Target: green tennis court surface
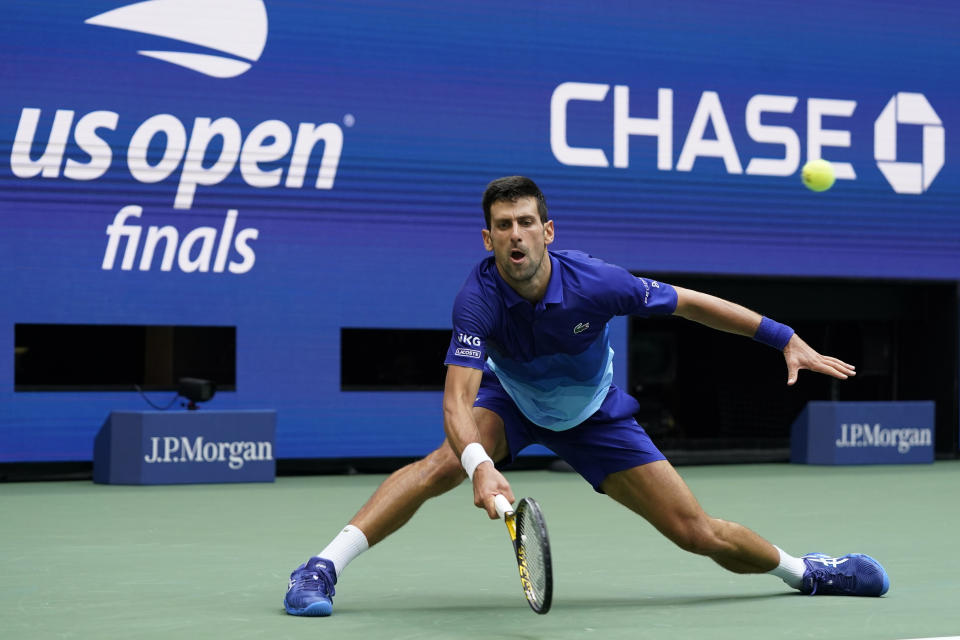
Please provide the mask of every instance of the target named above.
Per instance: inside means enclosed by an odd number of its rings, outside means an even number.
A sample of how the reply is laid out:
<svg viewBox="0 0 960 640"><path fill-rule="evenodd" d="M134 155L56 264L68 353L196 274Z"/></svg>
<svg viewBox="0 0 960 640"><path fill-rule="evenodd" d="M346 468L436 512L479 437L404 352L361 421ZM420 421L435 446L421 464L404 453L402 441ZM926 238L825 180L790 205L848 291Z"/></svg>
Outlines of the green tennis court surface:
<svg viewBox="0 0 960 640"><path fill-rule="evenodd" d="M683 467L680 471L710 514L744 523L793 554L865 552L881 560L891 577L891 591L883 598L808 597L794 594L773 576L737 576L673 547L642 520L593 490L576 475L541 471L508 473L516 494L536 497L545 512L554 552L555 592L553 610L545 617L531 613L522 595L506 529L474 508L468 484L427 504L409 525L350 565L340 579L333 618L296 618L283 613L282 600L290 570L323 547L382 480L384 476L334 476L281 478L274 484L137 487L101 486L85 482L0 484L0 638L46 638L390 638L678 638L790 638L901 639L960 635L960 563L958 559L960 462L940 462L932 466L831 468L781 465Z"/></svg>

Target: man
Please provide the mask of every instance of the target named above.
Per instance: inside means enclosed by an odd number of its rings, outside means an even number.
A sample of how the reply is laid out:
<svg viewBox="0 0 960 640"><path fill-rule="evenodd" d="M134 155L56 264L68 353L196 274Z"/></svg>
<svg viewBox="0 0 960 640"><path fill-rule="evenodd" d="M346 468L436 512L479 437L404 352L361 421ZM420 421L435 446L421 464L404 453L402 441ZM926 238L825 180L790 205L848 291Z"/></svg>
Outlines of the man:
<svg viewBox="0 0 960 640"><path fill-rule="evenodd" d="M547 251L555 236L542 192L531 179L515 175L490 182L482 198L487 228L482 231L484 247L494 253L475 267L455 300L443 404L446 440L436 451L390 475L336 538L321 552L293 571L283 605L293 615L330 616L336 578L352 559L406 523L425 500L454 488L467 476L473 481L474 503L496 519L494 495L501 494L514 501L510 485L492 462L513 457L529 444L542 443L563 458L595 488L639 514L682 549L706 556L735 573L771 573L803 593L881 596L890 584L883 567L871 557L857 553L835 558L820 554L792 557L740 524L708 517L674 469L632 417L639 405L614 384L607 323L614 315L677 315L719 330L749 336L784 352L790 385L803 368L842 379L855 375L854 367L832 357L820 355L789 328L738 305L701 293L633 276L625 270L575 251Z"/></svg>

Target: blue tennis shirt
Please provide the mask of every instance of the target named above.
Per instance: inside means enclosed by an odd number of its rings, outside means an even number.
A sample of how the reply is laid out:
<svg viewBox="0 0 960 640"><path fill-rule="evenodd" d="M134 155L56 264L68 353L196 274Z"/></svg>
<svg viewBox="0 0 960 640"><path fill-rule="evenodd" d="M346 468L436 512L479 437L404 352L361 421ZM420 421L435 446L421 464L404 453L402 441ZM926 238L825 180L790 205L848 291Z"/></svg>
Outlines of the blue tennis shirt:
<svg viewBox="0 0 960 640"><path fill-rule="evenodd" d="M624 269L577 251L549 251L552 271L544 298L535 305L524 299L502 279L491 255L473 269L456 298L453 310L453 334L445 363L478 369L490 368L523 414L535 424L556 431L572 428L589 418L602 404L613 379L613 350L610 346L608 322L615 315L669 315L676 309L677 295L674 288L664 283L634 276Z"/></svg>

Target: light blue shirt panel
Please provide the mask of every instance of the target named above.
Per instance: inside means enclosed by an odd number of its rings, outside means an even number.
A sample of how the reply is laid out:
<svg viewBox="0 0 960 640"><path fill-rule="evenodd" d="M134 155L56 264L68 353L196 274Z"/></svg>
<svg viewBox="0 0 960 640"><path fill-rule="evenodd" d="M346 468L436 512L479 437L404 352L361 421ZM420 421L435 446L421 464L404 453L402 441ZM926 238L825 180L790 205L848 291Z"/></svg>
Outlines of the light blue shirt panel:
<svg viewBox="0 0 960 640"><path fill-rule="evenodd" d="M585 352L574 355L561 353L542 356L528 362L499 358L492 351L487 363L523 414L534 423L542 427L557 431L569 429L583 422L599 408L605 398L613 379L613 358L614 352L609 343L609 330L605 330ZM583 372L598 372L586 379L582 378Z"/></svg>

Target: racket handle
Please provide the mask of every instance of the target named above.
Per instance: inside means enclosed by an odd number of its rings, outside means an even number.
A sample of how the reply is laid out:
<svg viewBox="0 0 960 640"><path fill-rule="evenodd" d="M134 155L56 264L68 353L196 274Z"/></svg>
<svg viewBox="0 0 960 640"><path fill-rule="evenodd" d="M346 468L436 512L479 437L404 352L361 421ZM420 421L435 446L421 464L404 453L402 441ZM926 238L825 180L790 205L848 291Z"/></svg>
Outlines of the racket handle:
<svg viewBox="0 0 960 640"><path fill-rule="evenodd" d="M510 502L501 494L495 494L495 507L500 518L503 519L506 513L513 513L514 510Z"/></svg>

